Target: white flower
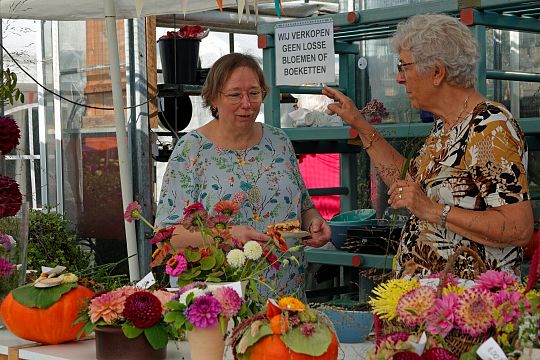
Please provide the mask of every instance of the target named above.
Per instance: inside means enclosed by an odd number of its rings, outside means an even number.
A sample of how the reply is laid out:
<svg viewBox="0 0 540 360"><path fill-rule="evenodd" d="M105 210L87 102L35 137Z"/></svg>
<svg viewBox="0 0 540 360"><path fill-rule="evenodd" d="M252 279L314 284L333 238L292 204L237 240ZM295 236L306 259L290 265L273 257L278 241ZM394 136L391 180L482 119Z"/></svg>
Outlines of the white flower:
<svg viewBox="0 0 540 360"><path fill-rule="evenodd" d="M262 248L258 242L256 241L248 241L244 246L244 253L246 258L251 260L255 260L259 259L262 255Z"/></svg>
<svg viewBox="0 0 540 360"><path fill-rule="evenodd" d="M187 291L180 295L179 300L178 298L179 303L186 305L186 300L188 295L193 293L194 295L194 299L202 295L208 291L198 288L192 288L194 289L187 290Z"/></svg>
<svg viewBox="0 0 540 360"><path fill-rule="evenodd" d="M242 251L243 250L237 249L232 249L227 255L227 261L231 266L235 268L239 268L244 265L245 261L246 261L246 257Z"/></svg>

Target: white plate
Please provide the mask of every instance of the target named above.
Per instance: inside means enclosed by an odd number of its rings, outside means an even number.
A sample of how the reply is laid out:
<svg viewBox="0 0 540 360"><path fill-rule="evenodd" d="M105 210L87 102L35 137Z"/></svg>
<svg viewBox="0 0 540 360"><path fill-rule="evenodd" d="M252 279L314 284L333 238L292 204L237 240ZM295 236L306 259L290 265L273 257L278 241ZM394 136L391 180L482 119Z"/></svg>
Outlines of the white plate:
<svg viewBox="0 0 540 360"><path fill-rule="evenodd" d="M281 236L285 238L304 238L312 235L310 234L312 233L305 231L299 231L291 232L283 231L285 232L281 232Z"/></svg>

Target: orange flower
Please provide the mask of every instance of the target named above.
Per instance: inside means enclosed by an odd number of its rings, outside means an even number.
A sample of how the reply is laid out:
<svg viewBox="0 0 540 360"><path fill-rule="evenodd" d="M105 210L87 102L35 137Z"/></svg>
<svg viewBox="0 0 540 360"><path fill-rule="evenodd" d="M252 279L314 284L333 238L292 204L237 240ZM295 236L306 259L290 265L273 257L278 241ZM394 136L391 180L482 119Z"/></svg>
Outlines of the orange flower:
<svg viewBox="0 0 540 360"><path fill-rule="evenodd" d="M224 200L217 202L215 206L214 207L214 211L219 214L227 215L228 216L233 217L239 212L240 208L239 204L233 201L227 200Z"/></svg>

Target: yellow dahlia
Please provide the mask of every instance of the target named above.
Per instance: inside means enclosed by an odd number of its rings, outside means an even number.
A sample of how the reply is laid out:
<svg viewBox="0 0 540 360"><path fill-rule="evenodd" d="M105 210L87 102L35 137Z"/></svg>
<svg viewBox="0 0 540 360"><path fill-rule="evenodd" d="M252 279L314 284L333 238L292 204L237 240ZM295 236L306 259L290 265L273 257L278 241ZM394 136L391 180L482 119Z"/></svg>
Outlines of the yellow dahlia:
<svg viewBox="0 0 540 360"><path fill-rule="evenodd" d="M434 305L436 297L436 290L427 286L421 286L407 293L399 299L396 310L400 320L408 326L415 327L424 323L425 317L428 312Z"/></svg>
<svg viewBox="0 0 540 360"><path fill-rule="evenodd" d="M305 304L299 300L293 297L282 297L278 302L278 306L283 309L286 309L290 311L301 311L305 309Z"/></svg>
<svg viewBox="0 0 540 360"><path fill-rule="evenodd" d="M369 301L368 301L372 308L374 313L378 315L381 318L391 320L397 317L397 312L396 310L399 299L406 293L420 286L417 280L395 279L391 280L379 285L373 290L374 297L370 297Z"/></svg>
<svg viewBox="0 0 540 360"><path fill-rule="evenodd" d="M462 330L466 334L476 337L486 332L493 324L493 315L496 309L494 298L492 294L488 291L476 288L472 288L466 290L458 297L457 308L455 315L457 324Z"/></svg>
<svg viewBox="0 0 540 360"><path fill-rule="evenodd" d="M461 286L449 285L443 289L443 295L447 295L450 293L455 293L456 295L460 295L465 291L465 287Z"/></svg>

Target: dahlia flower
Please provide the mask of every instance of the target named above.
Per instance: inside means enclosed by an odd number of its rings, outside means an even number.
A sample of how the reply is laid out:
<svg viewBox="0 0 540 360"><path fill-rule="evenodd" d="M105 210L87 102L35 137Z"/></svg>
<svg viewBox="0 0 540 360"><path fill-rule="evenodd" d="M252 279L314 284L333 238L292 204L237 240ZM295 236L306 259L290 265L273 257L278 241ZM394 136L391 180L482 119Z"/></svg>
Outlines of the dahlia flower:
<svg viewBox="0 0 540 360"><path fill-rule="evenodd" d="M12 275L15 270L15 268L11 262L7 259L0 257L0 279L5 278L6 278Z"/></svg>
<svg viewBox="0 0 540 360"><path fill-rule="evenodd" d="M10 249L16 245L16 241L14 240L12 236L5 234L0 234L0 246L2 246L6 251L10 251Z"/></svg>
<svg viewBox="0 0 540 360"><path fill-rule="evenodd" d="M501 291L501 292L494 294L495 305L497 308L495 315L495 319L496 325L501 327L508 323L513 322L522 316L523 316L523 310L530 311L530 307L528 299L520 292L516 291Z"/></svg>
<svg viewBox="0 0 540 360"><path fill-rule="evenodd" d="M125 303L123 313L124 318L130 322L136 327L142 329L146 329L151 327L161 320L162 310L162 305L160 300L154 295L148 291L138 291L127 297Z"/></svg>
<svg viewBox="0 0 540 360"><path fill-rule="evenodd" d="M505 290L511 287L514 288L518 286L519 284L518 278L515 275L505 271L488 270L487 272L481 274L475 282L475 287L489 291L494 292L501 290Z"/></svg>
<svg viewBox="0 0 540 360"><path fill-rule="evenodd" d="M492 325L493 312L494 314L496 308L493 294L484 289L474 288L466 289L458 298L457 303L457 307L455 311L455 321L459 328L466 334L476 337L488 331Z"/></svg>
<svg viewBox="0 0 540 360"><path fill-rule="evenodd" d="M218 322L218 317L222 310L222 307L219 301L214 297L210 295L202 295L204 296L197 297L189 307L185 311L185 315L188 321L198 328L206 328L212 326Z"/></svg>
<svg viewBox="0 0 540 360"><path fill-rule="evenodd" d="M427 329L430 333L444 337L453 329L455 320L453 308L456 306L458 295L454 293L450 293L436 300L432 309L428 311L425 321L427 325Z"/></svg>
<svg viewBox="0 0 540 360"><path fill-rule="evenodd" d="M414 280L398 279L394 279L379 285L373 290L374 297L370 297L369 302L373 309L373 312L381 318L391 320L397 317L397 312L396 310L399 299L406 293L418 287L419 285L418 281Z"/></svg>
<svg viewBox="0 0 540 360"><path fill-rule="evenodd" d="M20 130L15 120L10 117L0 116L0 152L4 155L8 154L19 144L20 134Z"/></svg>
<svg viewBox="0 0 540 360"><path fill-rule="evenodd" d="M407 326L414 327L423 324L427 313L432 307L435 301L436 295L435 289L428 286L422 286L408 292L399 299L396 310L400 320L404 322Z"/></svg>
<svg viewBox="0 0 540 360"><path fill-rule="evenodd" d="M16 215L20 209L22 201L22 195L19 189L19 186L16 181L6 176L0 175L0 218Z"/></svg>
<svg viewBox="0 0 540 360"><path fill-rule="evenodd" d="M125 297L119 292L108 292L96 297L91 300L88 308L89 312L90 320L92 323L96 323L101 320L108 324L111 324L118 320L123 320L122 314L124 307Z"/></svg>
<svg viewBox="0 0 540 360"><path fill-rule="evenodd" d="M227 254L226 259L227 257L227 262L234 268L239 268L245 264L246 258L243 251L239 249L233 249Z"/></svg>
<svg viewBox="0 0 540 360"><path fill-rule="evenodd" d="M221 315L227 318L231 318L237 314L240 309L242 305L243 301L235 290L229 287L224 286L216 288L213 292L214 297L218 300L222 307Z"/></svg>
<svg viewBox="0 0 540 360"><path fill-rule="evenodd" d="M244 246L244 253L247 259L254 260L258 260L262 255L262 248L260 244L256 241L248 241Z"/></svg>

